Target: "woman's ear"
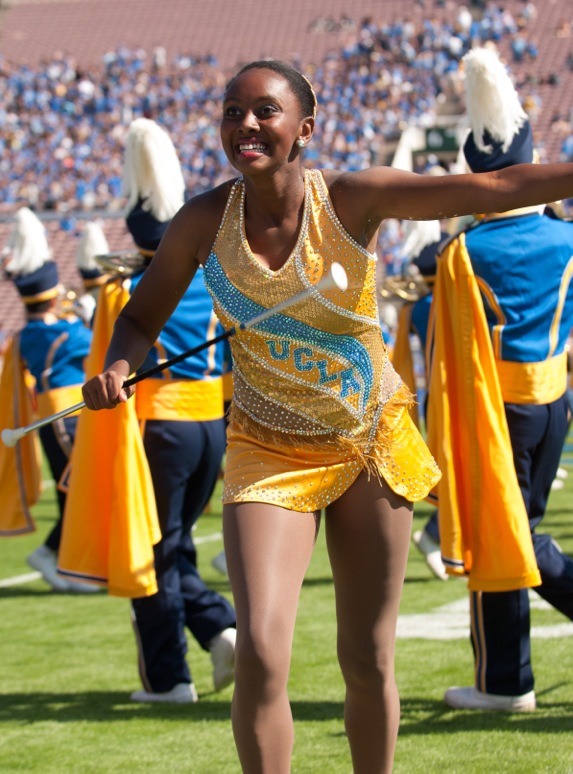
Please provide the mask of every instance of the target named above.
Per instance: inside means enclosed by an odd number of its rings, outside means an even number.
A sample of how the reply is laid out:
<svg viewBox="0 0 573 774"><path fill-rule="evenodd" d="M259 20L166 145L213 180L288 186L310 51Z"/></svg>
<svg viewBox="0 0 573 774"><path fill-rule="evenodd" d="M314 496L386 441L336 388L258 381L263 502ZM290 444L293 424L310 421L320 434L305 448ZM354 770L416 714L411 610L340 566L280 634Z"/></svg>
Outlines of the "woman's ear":
<svg viewBox="0 0 573 774"><path fill-rule="evenodd" d="M314 129L315 121L313 117L308 117L303 119L299 136L300 139L303 140L305 145L308 145L313 135Z"/></svg>

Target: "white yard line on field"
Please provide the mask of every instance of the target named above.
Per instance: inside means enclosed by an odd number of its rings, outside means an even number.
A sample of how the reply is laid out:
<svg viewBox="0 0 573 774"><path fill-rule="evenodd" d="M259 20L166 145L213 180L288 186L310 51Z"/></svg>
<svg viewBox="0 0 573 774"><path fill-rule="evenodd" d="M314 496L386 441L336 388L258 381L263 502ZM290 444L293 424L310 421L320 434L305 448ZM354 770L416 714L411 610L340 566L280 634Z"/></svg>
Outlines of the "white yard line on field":
<svg viewBox="0 0 573 774"><path fill-rule="evenodd" d="M469 638L470 634L469 621L469 597L467 593L463 598L435 608L425 613L401 615L398 620L397 634L398 638L440 639L446 640L464 638ZM573 636L573 623L564 622L557 624L531 627L531 635L535 638L547 638ZM530 605L532 609L551 610L551 606L533 593L530 593Z"/></svg>
<svg viewBox="0 0 573 774"><path fill-rule="evenodd" d="M32 582L41 578L41 574L38 572L34 572L30 573L24 574L1 580L0 581L0 588L6 588L14 586L23 585Z"/></svg>
<svg viewBox="0 0 573 774"><path fill-rule="evenodd" d="M207 543L216 541L222 539L224 533L218 532L198 537L193 537L194 544L199 545Z"/></svg>
<svg viewBox="0 0 573 774"><path fill-rule="evenodd" d="M397 634L398 638L441 639L448 639L469 638L469 598L466 593L462 598L444 605L439 606L425 613L399 615L398 626ZM564 622L557 624L531 627L531 635L535 638L547 638L573 636L573 623ZM23 585L37 580L42 576L37 571L0 580L0 588L5 588ZM221 540L223 536L222 531L192 538L195 544L199 545ZM533 593L530 593L530 604L532 609L539 609L548 610L552 607Z"/></svg>
<svg viewBox="0 0 573 774"><path fill-rule="evenodd" d="M33 582L41 578L41 574L38 572L27 573L0 580L0 588L6 588L23 585ZM194 537L194 544L199 545L217 541L223 538L222 532L215 532L217 533L208 534L204 536Z"/></svg>

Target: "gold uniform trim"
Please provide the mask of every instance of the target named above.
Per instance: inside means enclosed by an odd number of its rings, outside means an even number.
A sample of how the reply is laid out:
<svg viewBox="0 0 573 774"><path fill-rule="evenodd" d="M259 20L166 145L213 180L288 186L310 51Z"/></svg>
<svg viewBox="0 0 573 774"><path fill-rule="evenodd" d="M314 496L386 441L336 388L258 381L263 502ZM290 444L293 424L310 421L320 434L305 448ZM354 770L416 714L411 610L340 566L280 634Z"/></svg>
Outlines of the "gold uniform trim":
<svg viewBox="0 0 573 774"><path fill-rule="evenodd" d="M563 352L559 355L544 361L528 363L523 363L497 360L496 364L504 403L531 404L536 404L540 405L550 403L561 397L566 390L567 382L567 353Z"/></svg>
<svg viewBox="0 0 573 774"><path fill-rule="evenodd" d="M219 419L224 416L223 399L223 377L218 377L211 380L174 380L150 379L143 381L137 386L136 395L136 412L139 420L200 421L210 421Z"/></svg>
<svg viewBox="0 0 573 774"><path fill-rule="evenodd" d="M80 385L73 385L59 388L51 389L49 391L38 393L37 398L38 412L40 419L44 419L82 401L83 397ZM79 410L69 415L70 416L76 416L79 412Z"/></svg>

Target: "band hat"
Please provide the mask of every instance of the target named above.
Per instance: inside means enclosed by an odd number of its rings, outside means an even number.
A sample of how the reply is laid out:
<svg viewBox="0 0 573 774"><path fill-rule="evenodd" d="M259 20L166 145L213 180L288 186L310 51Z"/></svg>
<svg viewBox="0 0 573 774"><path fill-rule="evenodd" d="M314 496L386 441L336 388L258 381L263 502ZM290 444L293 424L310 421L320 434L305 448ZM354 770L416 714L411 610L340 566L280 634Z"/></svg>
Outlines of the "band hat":
<svg viewBox="0 0 573 774"><path fill-rule="evenodd" d="M11 278L26 305L38 303L55 298L61 294L61 286L59 280L57 267L55 261L49 260L41 266L33 271L25 274L11 275Z"/></svg>
<svg viewBox="0 0 573 774"><path fill-rule="evenodd" d="M122 193L127 199L125 214L127 226L141 252L145 253L154 252L169 222L184 203L185 184L181 167L174 145L168 133L153 120L145 118L138 118L131 123L126 136L122 184Z"/></svg>
<svg viewBox="0 0 573 774"><path fill-rule="evenodd" d="M492 149L486 152L479 150L475 144L473 132L469 134L463 148L466 161L472 172L485 172L498 170L513 165L521 163L531 163L534 158L534 150L532 133L529 120L521 128L505 152L501 145L496 143L490 134L486 131L483 136Z"/></svg>
<svg viewBox="0 0 573 774"><path fill-rule="evenodd" d="M170 220L162 221L156 219L152 213L144 209L144 203L141 199L131 211L126 218L126 224L140 253L147 257L152 257L156 250L166 229L169 224Z"/></svg>
<svg viewBox="0 0 573 774"><path fill-rule="evenodd" d="M6 252L10 257L5 269L8 276L13 282L25 304L34 304L57 297L61 291L56 263L52 259L52 253L48 244L45 227L36 215L27 207L22 207L15 213L15 222L6 247Z"/></svg>
<svg viewBox="0 0 573 774"><path fill-rule="evenodd" d="M8 276L29 274L40 268L52 258L52 252L48 244L45 227L36 215L27 207L22 207L15 213L15 221L4 252L10 256L5 268Z"/></svg>
<svg viewBox="0 0 573 774"><path fill-rule="evenodd" d="M402 251L404 258L409 262L415 265L423 276L431 276L436 274L436 250L443 237L439 220L431 220L427 221L406 221L404 225L406 236Z"/></svg>
<svg viewBox="0 0 573 774"><path fill-rule="evenodd" d="M434 279L437 271L437 257L440 245L448 235L441 233L439 238L433 242L427 245L421 250L419 254L412 262L418 269L422 277L428 280Z"/></svg>
<svg viewBox="0 0 573 774"><path fill-rule="evenodd" d="M85 226L77 246L76 253L76 263L83 280L84 286L87 289L101 285L108 279L109 275L103 271L96 261L96 256L109 253L109 246L102 227L98 221L89 221Z"/></svg>
<svg viewBox="0 0 573 774"><path fill-rule="evenodd" d="M463 145L463 152L469 168L474 172L492 171L520 163L531 163L534 157L533 138L529 120L505 66L494 49L482 47L471 50L462 59L465 77L466 108L470 126L470 131Z"/></svg>

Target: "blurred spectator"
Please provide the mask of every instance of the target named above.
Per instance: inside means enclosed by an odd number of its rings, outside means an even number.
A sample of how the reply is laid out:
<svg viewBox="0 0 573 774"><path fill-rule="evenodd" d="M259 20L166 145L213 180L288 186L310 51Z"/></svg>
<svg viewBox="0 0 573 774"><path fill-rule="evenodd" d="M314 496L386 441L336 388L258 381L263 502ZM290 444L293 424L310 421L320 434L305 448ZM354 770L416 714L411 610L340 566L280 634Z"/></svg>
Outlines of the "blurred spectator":
<svg viewBox="0 0 573 774"><path fill-rule="evenodd" d="M42 210L69 212L120 208L121 157L128 124L136 117L154 118L169 132L179 150L188 195L196 194L232 176L218 139L215 118L227 78L214 57L179 54L169 60L165 48L159 46L150 53L121 47L104 55L99 66L82 68L73 58L58 53L35 68L0 60L0 173L4 182L0 192L0 211L12 212L24 202ZM535 4L525 1L517 13L492 3L457 5L451 13L433 2L435 13L381 23L371 16L362 19L319 17L311 23L317 34L345 31L343 47L308 69L316 90L319 104L314 148L308 152L309 165L352 170L387 161L393 145L408 125L433 126L437 112L460 113L460 106L456 94L460 59L472 46L504 40L513 45L516 62L534 58L538 52L530 36L536 17Z"/></svg>

